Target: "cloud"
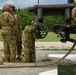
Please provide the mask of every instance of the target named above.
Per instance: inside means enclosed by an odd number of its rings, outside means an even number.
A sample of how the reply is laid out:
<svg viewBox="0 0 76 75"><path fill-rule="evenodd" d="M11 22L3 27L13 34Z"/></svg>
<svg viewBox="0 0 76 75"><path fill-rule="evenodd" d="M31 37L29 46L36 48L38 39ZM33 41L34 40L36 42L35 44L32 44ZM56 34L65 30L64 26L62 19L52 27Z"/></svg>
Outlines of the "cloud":
<svg viewBox="0 0 76 75"><path fill-rule="evenodd" d="M17 4L16 3L14 4L18 7L21 7L22 8L31 6L38 3L37 2L36 0L19 0L17 3L17 0L16 0Z"/></svg>
<svg viewBox="0 0 76 75"><path fill-rule="evenodd" d="M15 5L18 9L18 7L22 8L32 6L38 4L38 0L0 0L0 8L4 8L2 7L6 4L10 4ZM40 4L55 4L58 3L56 4L62 3L66 3L68 1L66 0L39 0L40 2Z"/></svg>
<svg viewBox="0 0 76 75"><path fill-rule="evenodd" d="M0 2L4 2L8 0L0 0Z"/></svg>
<svg viewBox="0 0 76 75"><path fill-rule="evenodd" d="M7 0L6 4L14 4L16 2L13 0Z"/></svg>
<svg viewBox="0 0 76 75"><path fill-rule="evenodd" d="M7 1L5 0L0 0L0 9L2 9L4 5L5 5Z"/></svg>

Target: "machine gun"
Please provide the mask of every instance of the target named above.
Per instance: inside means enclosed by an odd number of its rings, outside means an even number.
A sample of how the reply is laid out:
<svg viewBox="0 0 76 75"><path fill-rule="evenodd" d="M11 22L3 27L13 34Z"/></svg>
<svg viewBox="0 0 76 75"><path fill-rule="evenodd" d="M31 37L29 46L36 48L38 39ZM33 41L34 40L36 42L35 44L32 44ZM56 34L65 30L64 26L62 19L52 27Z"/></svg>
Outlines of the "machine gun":
<svg viewBox="0 0 76 75"><path fill-rule="evenodd" d="M63 23L60 27L59 25L54 27L54 29L55 33L56 33L62 37L63 38L59 41L63 42L70 41L71 42L75 42L75 39L71 39L70 36L70 34L75 34L76 32L76 25L73 25L69 22L71 22L71 12L72 8L74 8L76 6L73 2L75 1L73 0L68 0L68 2L72 2L72 3L64 4L60 4L46 5L34 5L34 6L29 8L29 11L32 12L38 16L38 17L37 21L41 24L43 21L43 16L48 16L53 15L57 16L56 15L60 16L64 16L64 26ZM36 32L35 34L37 35ZM38 24L38 26L39 26L39 25ZM36 27L35 28L36 30Z"/></svg>
<svg viewBox="0 0 76 75"><path fill-rule="evenodd" d="M54 32L56 33L61 37L63 38L59 41L63 42L70 41L71 42L75 42L75 40L70 38L70 34L76 34L76 25L74 24L69 23L71 22L71 9L67 8L68 9L65 9L64 22L64 24L59 26L58 24L58 26L54 26Z"/></svg>

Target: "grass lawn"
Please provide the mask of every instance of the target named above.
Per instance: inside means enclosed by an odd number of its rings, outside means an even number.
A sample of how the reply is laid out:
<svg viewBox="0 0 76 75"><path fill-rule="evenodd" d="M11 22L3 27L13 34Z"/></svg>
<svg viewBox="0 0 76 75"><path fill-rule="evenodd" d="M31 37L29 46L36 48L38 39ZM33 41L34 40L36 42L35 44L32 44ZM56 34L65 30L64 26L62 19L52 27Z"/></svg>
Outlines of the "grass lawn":
<svg viewBox="0 0 76 75"><path fill-rule="evenodd" d="M4 40L2 39L1 30L0 31L0 41Z"/></svg>
<svg viewBox="0 0 76 75"><path fill-rule="evenodd" d="M38 39L35 41L40 42L55 42L60 41L60 37L58 37L58 35L52 32L49 32L47 36L45 38L41 39ZM72 38L76 39L76 34L72 34L71 37ZM22 38L24 41L25 37L24 33L23 32ZM2 37L0 32L0 41L2 41Z"/></svg>
<svg viewBox="0 0 76 75"><path fill-rule="evenodd" d="M47 36L45 38L36 40L37 41L39 41L44 42L42 41L46 42L53 41L51 42L55 41L59 41L60 40L60 36L59 38L58 35L52 32L49 32Z"/></svg>
<svg viewBox="0 0 76 75"><path fill-rule="evenodd" d="M2 41L2 37L0 33L0 41Z"/></svg>
<svg viewBox="0 0 76 75"><path fill-rule="evenodd" d="M50 42L48 41L55 42L60 41L60 39L62 38L58 37L58 35L52 32L49 32L47 36L43 39L36 40L39 41L44 42L42 41L46 42ZM76 40L76 34L71 34L70 37Z"/></svg>

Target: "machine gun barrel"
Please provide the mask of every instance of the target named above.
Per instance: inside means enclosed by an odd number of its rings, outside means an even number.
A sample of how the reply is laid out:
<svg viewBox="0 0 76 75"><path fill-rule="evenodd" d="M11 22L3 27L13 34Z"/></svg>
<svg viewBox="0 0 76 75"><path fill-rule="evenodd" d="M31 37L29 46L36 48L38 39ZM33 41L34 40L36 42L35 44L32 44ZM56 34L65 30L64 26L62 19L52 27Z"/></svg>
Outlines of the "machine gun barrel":
<svg viewBox="0 0 76 75"><path fill-rule="evenodd" d="M46 5L34 5L33 7L29 7L29 11L31 12L35 12L33 13L37 14L37 10L40 8L41 9L43 9L43 15L63 15L64 17L64 13L65 9L70 8L71 9L76 6L74 3L70 3L66 4L58 4Z"/></svg>

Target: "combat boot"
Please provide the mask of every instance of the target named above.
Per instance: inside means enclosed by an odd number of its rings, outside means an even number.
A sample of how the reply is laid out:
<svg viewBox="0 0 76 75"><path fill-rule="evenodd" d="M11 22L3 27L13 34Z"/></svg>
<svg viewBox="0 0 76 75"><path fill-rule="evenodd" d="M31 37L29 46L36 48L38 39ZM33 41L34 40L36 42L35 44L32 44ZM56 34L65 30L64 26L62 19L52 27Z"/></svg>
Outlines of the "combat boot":
<svg viewBox="0 0 76 75"><path fill-rule="evenodd" d="M10 60L10 58L7 54L7 56L5 56L5 62L8 62L6 63L11 62Z"/></svg>
<svg viewBox="0 0 76 75"><path fill-rule="evenodd" d="M11 56L11 62L16 62L16 60L15 56Z"/></svg>

